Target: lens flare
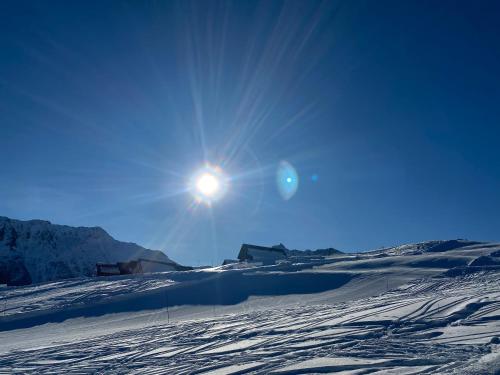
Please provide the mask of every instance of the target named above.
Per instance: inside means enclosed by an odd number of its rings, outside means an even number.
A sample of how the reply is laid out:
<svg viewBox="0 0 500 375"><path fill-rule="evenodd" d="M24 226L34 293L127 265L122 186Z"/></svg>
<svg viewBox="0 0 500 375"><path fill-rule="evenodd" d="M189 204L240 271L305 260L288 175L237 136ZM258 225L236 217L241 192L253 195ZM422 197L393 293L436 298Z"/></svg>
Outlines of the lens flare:
<svg viewBox="0 0 500 375"><path fill-rule="evenodd" d="M293 166L289 162L285 161L281 161L278 167L277 174L277 184L278 190L280 194L284 200L288 200L293 197L296 192L298 188L299 182L299 178L297 172Z"/></svg>

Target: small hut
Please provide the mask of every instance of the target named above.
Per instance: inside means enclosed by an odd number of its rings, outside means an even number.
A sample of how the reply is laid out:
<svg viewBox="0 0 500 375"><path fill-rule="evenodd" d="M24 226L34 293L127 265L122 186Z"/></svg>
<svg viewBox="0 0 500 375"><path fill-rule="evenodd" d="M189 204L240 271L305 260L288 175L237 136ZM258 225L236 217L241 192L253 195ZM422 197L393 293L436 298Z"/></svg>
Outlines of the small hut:
<svg viewBox="0 0 500 375"><path fill-rule="evenodd" d="M282 260L287 258L287 254L285 249L281 247L267 247L248 244L242 244L238 257L239 261L244 261L260 263L264 265L268 265L275 264L277 261Z"/></svg>

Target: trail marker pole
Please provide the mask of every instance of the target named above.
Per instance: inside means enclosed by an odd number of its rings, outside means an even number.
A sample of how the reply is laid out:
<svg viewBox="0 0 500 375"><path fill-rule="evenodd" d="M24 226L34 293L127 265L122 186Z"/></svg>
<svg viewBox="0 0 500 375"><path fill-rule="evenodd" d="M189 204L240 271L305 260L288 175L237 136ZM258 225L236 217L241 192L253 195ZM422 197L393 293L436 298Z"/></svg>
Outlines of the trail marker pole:
<svg viewBox="0 0 500 375"><path fill-rule="evenodd" d="M168 292L169 291L165 290L165 297L167 313L167 322L168 324L170 319L169 316L169 309L168 296Z"/></svg>

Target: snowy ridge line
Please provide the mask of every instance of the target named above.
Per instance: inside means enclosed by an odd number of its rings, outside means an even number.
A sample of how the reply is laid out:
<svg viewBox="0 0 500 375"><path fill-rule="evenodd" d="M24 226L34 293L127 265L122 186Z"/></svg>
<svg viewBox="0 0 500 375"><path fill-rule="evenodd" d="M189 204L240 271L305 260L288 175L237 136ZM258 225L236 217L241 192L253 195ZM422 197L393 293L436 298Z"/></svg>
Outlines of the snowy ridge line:
<svg viewBox="0 0 500 375"><path fill-rule="evenodd" d="M496 272L484 272L453 278L444 277L420 279L377 296L359 299L338 304L308 304L216 316L170 324L158 319L153 326L121 331L88 339L84 342L73 342L36 349L12 351L0 357L0 372L36 374L61 373L99 373L114 374L125 373L158 374L227 374L246 373L259 374L286 373L299 374L359 370L363 373L426 374L491 374L500 369L500 349L498 344L499 320L491 318L500 315L500 274ZM440 315L439 326L434 325L435 315Z"/></svg>

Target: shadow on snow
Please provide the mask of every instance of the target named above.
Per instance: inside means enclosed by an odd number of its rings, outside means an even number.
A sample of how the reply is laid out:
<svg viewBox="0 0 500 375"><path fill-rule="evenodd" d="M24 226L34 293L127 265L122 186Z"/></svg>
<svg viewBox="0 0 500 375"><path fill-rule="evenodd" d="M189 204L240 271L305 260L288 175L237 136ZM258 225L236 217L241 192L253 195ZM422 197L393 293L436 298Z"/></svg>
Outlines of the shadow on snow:
<svg viewBox="0 0 500 375"><path fill-rule="evenodd" d="M306 294L322 292L340 287L352 279L353 275L346 273L318 273L304 272L284 273L234 272L230 271L205 275L204 279L181 282L168 287L160 288L150 291L119 296L95 303L75 306L64 309L40 311L30 316L26 314L21 318L10 317L0 320L0 331L31 327L52 322L61 322L67 319L81 317L94 317L114 313L132 312L144 310L150 310L182 305L232 305L245 301L251 296L275 296L293 294Z"/></svg>

